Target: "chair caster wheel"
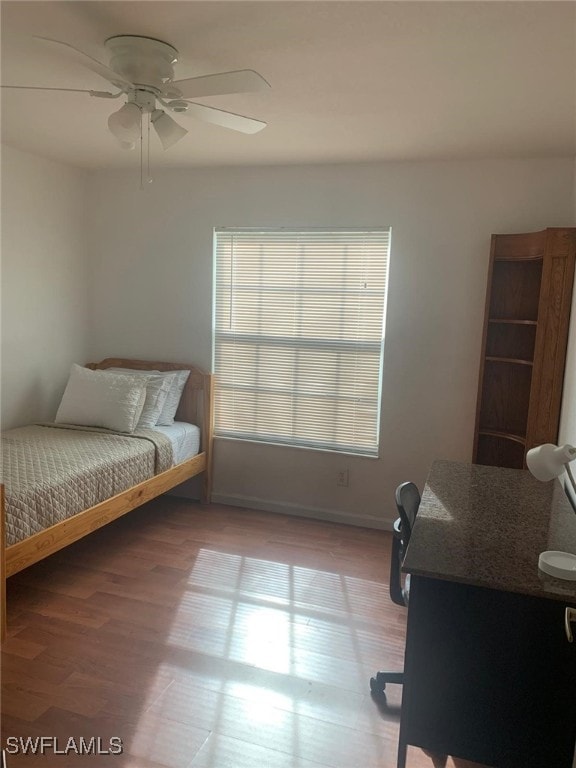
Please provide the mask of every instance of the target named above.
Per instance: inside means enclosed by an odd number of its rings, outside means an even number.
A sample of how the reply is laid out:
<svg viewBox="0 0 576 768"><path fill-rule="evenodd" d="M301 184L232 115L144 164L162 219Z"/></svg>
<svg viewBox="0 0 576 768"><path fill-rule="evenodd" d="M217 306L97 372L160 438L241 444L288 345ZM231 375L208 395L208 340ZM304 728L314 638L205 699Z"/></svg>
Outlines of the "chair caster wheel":
<svg viewBox="0 0 576 768"><path fill-rule="evenodd" d="M384 693L386 688L386 684L380 677L380 672L374 677L370 678L370 689L372 694L378 696L382 696Z"/></svg>

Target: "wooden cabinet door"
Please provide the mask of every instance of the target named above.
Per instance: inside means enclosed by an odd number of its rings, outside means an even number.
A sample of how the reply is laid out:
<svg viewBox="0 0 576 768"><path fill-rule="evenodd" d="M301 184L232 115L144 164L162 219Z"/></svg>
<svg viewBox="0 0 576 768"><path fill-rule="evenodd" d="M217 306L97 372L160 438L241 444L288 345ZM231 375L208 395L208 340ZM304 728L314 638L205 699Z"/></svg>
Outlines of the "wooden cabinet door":
<svg viewBox="0 0 576 768"><path fill-rule="evenodd" d="M563 383L575 266L575 247L576 229L550 229L548 233L541 285L529 414L526 441L526 450L545 443L557 443Z"/></svg>

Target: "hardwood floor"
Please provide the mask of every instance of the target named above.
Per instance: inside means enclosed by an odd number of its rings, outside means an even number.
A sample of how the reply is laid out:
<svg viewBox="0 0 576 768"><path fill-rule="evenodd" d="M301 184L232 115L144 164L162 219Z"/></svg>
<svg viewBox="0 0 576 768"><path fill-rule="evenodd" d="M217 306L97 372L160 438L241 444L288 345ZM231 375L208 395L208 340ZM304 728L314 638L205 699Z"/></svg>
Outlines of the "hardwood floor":
<svg viewBox="0 0 576 768"><path fill-rule="evenodd" d="M51 745L68 754L7 754L7 768L44 764L61 768L109 768L395 768L401 689L391 685L387 707L379 709L369 695L368 678L379 669L402 670L406 612L391 603L387 593L389 537L386 533L213 505L208 507L164 496L8 580L8 637L2 652L2 745L10 737L56 737ZM101 752L115 736L123 741L123 755L76 755L80 738L100 737ZM411 747L407 768L463 768L473 764L434 759Z"/></svg>

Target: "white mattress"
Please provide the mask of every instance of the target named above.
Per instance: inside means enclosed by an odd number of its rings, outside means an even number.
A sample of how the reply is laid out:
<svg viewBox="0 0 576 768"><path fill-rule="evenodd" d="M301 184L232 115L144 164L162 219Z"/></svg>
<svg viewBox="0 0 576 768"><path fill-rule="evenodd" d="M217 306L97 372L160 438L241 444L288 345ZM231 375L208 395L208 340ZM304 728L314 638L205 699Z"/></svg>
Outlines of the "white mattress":
<svg viewBox="0 0 576 768"><path fill-rule="evenodd" d="M166 436L172 444L173 452L173 461L174 465L178 464L198 454L200 445L200 428L195 425L183 422L175 422L170 426L155 426L154 430L160 432Z"/></svg>

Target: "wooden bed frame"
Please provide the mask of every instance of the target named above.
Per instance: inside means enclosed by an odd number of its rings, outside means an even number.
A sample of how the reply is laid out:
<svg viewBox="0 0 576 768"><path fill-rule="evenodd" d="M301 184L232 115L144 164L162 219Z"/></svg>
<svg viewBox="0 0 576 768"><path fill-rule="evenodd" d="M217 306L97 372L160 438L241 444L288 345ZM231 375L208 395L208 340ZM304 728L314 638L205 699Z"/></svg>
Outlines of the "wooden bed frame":
<svg viewBox="0 0 576 768"><path fill-rule="evenodd" d="M209 503L211 496L213 425L213 376L189 364L183 364L115 358L108 358L98 363L92 363L85 366L94 370L102 370L114 367L159 371L190 370L190 375L185 386L175 420L193 423L201 427L201 439L200 452L195 456L88 509L62 521L22 541L7 547L5 545L4 520L4 492L0 490L1 513L0 550L0 621L3 638L5 633L5 603L4 594L6 578L41 560L194 476L204 473L201 499L202 503Z"/></svg>

